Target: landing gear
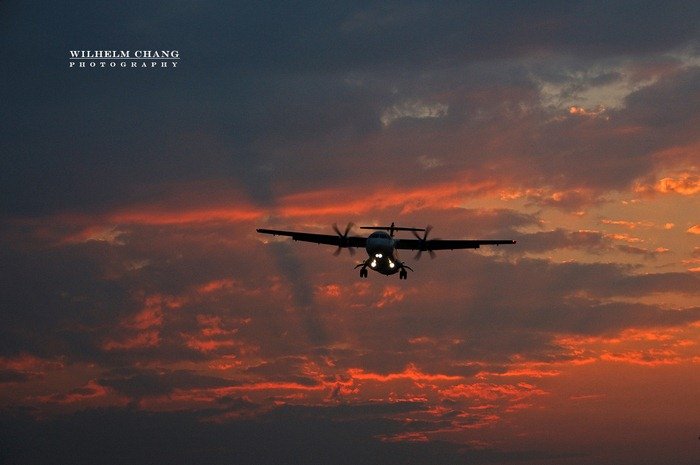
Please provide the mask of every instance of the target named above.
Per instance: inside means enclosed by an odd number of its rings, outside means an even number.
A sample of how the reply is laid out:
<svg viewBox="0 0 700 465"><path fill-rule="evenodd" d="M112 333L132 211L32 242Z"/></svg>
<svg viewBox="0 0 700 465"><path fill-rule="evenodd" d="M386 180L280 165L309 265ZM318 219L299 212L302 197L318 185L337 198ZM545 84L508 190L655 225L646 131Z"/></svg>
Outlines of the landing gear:
<svg viewBox="0 0 700 465"><path fill-rule="evenodd" d="M360 277L363 278L367 278L368 274L367 266L370 264L370 259L366 260L366 261L355 266L355 269L360 268Z"/></svg>
<svg viewBox="0 0 700 465"><path fill-rule="evenodd" d="M407 273L406 269L401 269L399 273L399 278L404 280L407 279Z"/></svg>

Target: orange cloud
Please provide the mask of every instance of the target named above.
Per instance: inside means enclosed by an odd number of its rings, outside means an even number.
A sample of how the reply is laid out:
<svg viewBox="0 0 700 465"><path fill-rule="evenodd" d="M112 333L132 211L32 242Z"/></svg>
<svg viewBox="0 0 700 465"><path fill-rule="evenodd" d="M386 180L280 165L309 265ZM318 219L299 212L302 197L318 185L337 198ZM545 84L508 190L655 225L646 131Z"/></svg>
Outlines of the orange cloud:
<svg viewBox="0 0 700 465"><path fill-rule="evenodd" d="M73 389L67 393L63 394L55 394L44 396L40 396L36 398L37 401L47 403L68 404L72 404L84 402L87 400L104 397L108 396L108 389L100 385L96 380L90 380L85 386Z"/></svg>
<svg viewBox="0 0 700 465"><path fill-rule="evenodd" d="M66 245L94 241L108 243L114 245L123 245L123 236L128 233L124 226L135 225L155 226L218 222L238 223L258 220L268 213L263 210L251 206L235 204L221 207L212 207L208 206L198 207L149 206L137 205L95 215L65 212L44 217L27 219L16 219L15 223L32 227L32 233L35 238L60 245Z"/></svg>
<svg viewBox="0 0 700 465"><path fill-rule="evenodd" d="M601 222L602 224L611 225L621 226L630 229L635 229L639 227L650 228L654 226L654 222L642 221L634 221L620 220L602 219Z"/></svg>
<svg viewBox="0 0 700 465"><path fill-rule="evenodd" d="M689 228L686 232L692 234L700 235L700 223L699 225L695 225Z"/></svg>
<svg viewBox="0 0 700 465"><path fill-rule="evenodd" d="M212 222L218 221L231 222L253 221L260 218L265 214L262 210L246 207L227 207L225 208L208 208L172 211L167 209L160 210L156 208L145 208L119 211L108 215L107 221L114 224L134 224L157 225L167 225L193 223Z"/></svg>
<svg viewBox="0 0 700 465"><path fill-rule="evenodd" d="M230 354L221 356L218 360L208 363L207 366L208 368L213 370L222 371L241 366L243 362L237 359L235 355Z"/></svg>
<svg viewBox="0 0 700 465"><path fill-rule="evenodd" d="M606 361L627 363L631 364L649 366L672 365L681 363L685 360L675 352L667 349L650 349L645 351L631 351L620 353L606 353L601 355L601 359Z"/></svg>
<svg viewBox="0 0 700 465"><path fill-rule="evenodd" d="M622 241L629 243L637 243L644 242L644 240L640 238L632 236L628 234L605 234L604 237L611 239Z"/></svg>
<svg viewBox="0 0 700 465"><path fill-rule="evenodd" d="M638 184L634 190L638 193L653 193L668 194L673 193L686 196L694 195L700 193L700 176L689 173L684 173L674 177L665 177L653 184Z"/></svg>
<svg viewBox="0 0 700 465"><path fill-rule="evenodd" d="M544 369L545 364L535 363L526 363L510 368L502 373L498 373L486 372L477 374L477 378L488 376L507 377L524 377L537 378L559 376L561 371L553 369Z"/></svg>
<svg viewBox="0 0 700 465"><path fill-rule="evenodd" d="M692 195L700 193L700 177L688 174L685 174L676 179L670 178L664 178L659 181L658 182L655 187L657 192L665 193L669 193L671 192L683 195Z"/></svg>
<svg viewBox="0 0 700 465"><path fill-rule="evenodd" d="M118 229L117 227L108 225L94 225L83 229L76 233L68 236L63 239L62 243L69 244L87 242L91 241L104 242L112 244L124 244L118 238L126 232Z"/></svg>
<svg viewBox="0 0 700 465"><path fill-rule="evenodd" d="M154 295L146 298L146 302L144 307L139 313L132 317L124 323L125 327L143 330L156 326L161 326L163 323L162 296Z"/></svg>
<svg viewBox="0 0 700 465"><path fill-rule="evenodd" d="M377 437L383 442L417 442L422 443L430 441L428 437L424 432L407 432L393 435L381 435Z"/></svg>
<svg viewBox="0 0 700 465"><path fill-rule="evenodd" d="M164 322L164 308L174 309L181 307L183 303L182 299L170 296L158 294L146 296L142 310L141 311L122 322L121 326L127 330L131 334L120 338L113 338L109 339L102 344L102 348L109 351L114 350L124 350L139 349L160 346L160 329Z"/></svg>
<svg viewBox="0 0 700 465"><path fill-rule="evenodd" d="M341 296L341 286L337 284L328 284L326 285L317 286L317 293L322 296L332 298L336 298Z"/></svg>
<svg viewBox="0 0 700 465"><path fill-rule="evenodd" d="M382 308L388 305L398 302L402 301L404 298L404 293L399 287L395 286L386 286L383 291L380 299L375 306L378 308Z"/></svg>
<svg viewBox="0 0 700 465"><path fill-rule="evenodd" d="M34 372L36 373L48 370L59 369L64 367L64 363L60 360L49 360L26 354L23 354L16 357L0 357L0 369L12 370L26 372Z"/></svg>
<svg viewBox="0 0 700 465"><path fill-rule="evenodd" d="M205 353L214 351L223 348L242 347L242 343L232 338L239 332L239 327L226 328L221 316L200 314L196 318L200 328L198 333L193 334L181 333L181 337L185 340L186 345L192 349ZM235 321L239 325L246 325L252 320L244 319Z"/></svg>
<svg viewBox="0 0 700 465"><path fill-rule="evenodd" d="M199 352L205 353L215 351L221 348L230 347L228 348L234 347L237 345L235 341L231 340L217 340L213 339L199 338L196 336L186 334L182 334L183 339L188 347Z"/></svg>
<svg viewBox="0 0 700 465"><path fill-rule="evenodd" d="M600 204L604 201L595 190L579 188L563 191L556 191L549 188L535 188L537 189L514 190L510 189L502 190L499 193L501 200L512 200L522 198L526 198L530 201L542 206L558 208L577 216L581 216L585 215L585 206Z"/></svg>
<svg viewBox="0 0 700 465"><path fill-rule="evenodd" d="M587 109L583 107L579 106L570 106L568 110L569 114L573 116L585 117L592 118L596 118L601 117L606 120L608 120L609 116L605 114L607 110L604 106L599 105L594 108Z"/></svg>
<svg viewBox="0 0 700 465"><path fill-rule="evenodd" d="M102 344L102 348L107 351L118 350L124 350L146 348L159 346L160 342L160 335L159 331L145 331L134 336L125 338L120 340L109 340Z"/></svg>
<svg viewBox="0 0 700 465"><path fill-rule="evenodd" d="M349 369L348 374L352 379L357 380L381 382L389 382L399 380L410 380L416 382L430 382L453 381L463 380L461 376L455 376L440 374L426 374L415 367L415 365L409 364L403 372L396 373L392 373L385 375L367 372L361 369Z"/></svg>
<svg viewBox="0 0 700 465"><path fill-rule="evenodd" d="M58 244L70 244L97 241L105 242L114 245L121 245L130 225L161 226L198 224L203 223L231 223L260 222L270 216L277 218L294 218L354 216L391 208L398 209L404 214L427 208L443 210L462 206L465 198L477 196L492 192L500 186L496 180L473 182L461 180L440 183L433 185L401 187L391 186L377 186L366 188L361 196L356 196L356 187L325 189L292 194L281 197L273 209L260 208L242 201L229 204L194 206L180 206L172 204L154 205L133 205L101 214L91 215L75 213L61 213L45 218L18 221L33 226L35 234Z"/></svg>
<svg viewBox="0 0 700 465"><path fill-rule="evenodd" d="M477 399L486 401L507 400L514 403L518 403L524 399L534 396L546 395L547 392L528 383L508 384L503 385L486 383L474 383L472 384L461 384L439 391L441 395L451 400L462 399Z"/></svg>
<svg viewBox="0 0 700 465"><path fill-rule="evenodd" d="M615 336L601 337L562 336L555 339L557 344L568 349L573 361L563 363L575 364L576 360L613 362L648 366L671 365L685 363L692 361L696 354L696 345L697 331L694 323L685 327L656 329L628 329Z"/></svg>
<svg viewBox="0 0 700 465"><path fill-rule="evenodd" d="M328 386L324 384L314 385L309 385L291 382L261 382L257 383L252 383L228 388L233 391L256 391L279 390L318 391L329 389Z"/></svg>
<svg viewBox="0 0 700 465"><path fill-rule="evenodd" d="M197 288L197 292L204 294L215 292L222 290L227 290L233 288L235 284L235 280L228 278L225 279L215 280L202 285Z"/></svg>
<svg viewBox="0 0 700 465"><path fill-rule="evenodd" d="M402 207L402 213L406 213L427 208L446 209L458 207L462 204L465 197L472 196L494 191L497 187L497 182L488 180L474 183L465 182L450 182L427 186L418 186L408 189L404 189L388 186L378 187L365 193L359 198L356 194L355 188L348 189L344 188L320 190L289 195L280 200L281 205L277 214L284 217L298 217L358 214L395 207Z"/></svg>

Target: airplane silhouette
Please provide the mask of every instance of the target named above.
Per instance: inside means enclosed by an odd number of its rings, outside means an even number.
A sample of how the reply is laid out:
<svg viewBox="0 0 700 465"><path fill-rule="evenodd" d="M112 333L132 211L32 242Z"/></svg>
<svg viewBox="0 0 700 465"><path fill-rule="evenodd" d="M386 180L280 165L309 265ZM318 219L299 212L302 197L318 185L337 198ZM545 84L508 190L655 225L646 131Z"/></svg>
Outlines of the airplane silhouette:
<svg viewBox="0 0 700 465"><path fill-rule="evenodd" d="M355 248L365 248L369 257L354 268L360 268L360 278L366 278L370 269L385 275L392 275L399 272L399 279L407 279L407 270L414 271L398 258L397 250L416 250L415 260L419 260L423 252L428 252L433 259L437 250L474 249L484 245L516 244L516 240L455 240L427 239L432 227L428 225L424 228L401 227L397 226L392 222L390 226L363 226L359 229L376 230L367 237L351 236L349 234L354 225L350 222L342 233L336 224L332 225L336 235L265 229L256 229L258 233L290 237L294 240L336 246L337 250L333 254L337 256L346 247L353 256ZM394 237L395 231L411 231L416 239L399 239ZM421 238L419 231L424 233Z"/></svg>

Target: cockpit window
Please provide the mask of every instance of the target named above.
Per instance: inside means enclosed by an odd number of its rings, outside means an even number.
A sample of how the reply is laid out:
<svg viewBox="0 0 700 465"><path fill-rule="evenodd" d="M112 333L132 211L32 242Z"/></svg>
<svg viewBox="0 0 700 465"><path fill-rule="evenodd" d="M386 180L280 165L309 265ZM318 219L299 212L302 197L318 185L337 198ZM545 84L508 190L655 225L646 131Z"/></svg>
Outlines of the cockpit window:
<svg viewBox="0 0 700 465"><path fill-rule="evenodd" d="M370 234L369 238L390 238L389 234L383 231L377 231Z"/></svg>

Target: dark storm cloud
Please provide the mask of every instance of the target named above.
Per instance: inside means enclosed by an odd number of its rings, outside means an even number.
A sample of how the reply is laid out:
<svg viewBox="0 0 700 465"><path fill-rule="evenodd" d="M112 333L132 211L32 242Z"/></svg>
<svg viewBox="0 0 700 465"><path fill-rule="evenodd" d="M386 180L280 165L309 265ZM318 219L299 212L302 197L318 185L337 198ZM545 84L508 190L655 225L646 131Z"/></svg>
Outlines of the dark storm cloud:
<svg viewBox="0 0 700 465"><path fill-rule="evenodd" d="M97 381L99 385L110 388L121 394L133 399L139 399L144 397L161 396L169 394L178 389L186 390L225 387L230 387L236 385L234 381L218 377L202 375L188 370L166 370L123 368L113 370L106 373Z"/></svg>
<svg viewBox="0 0 700 465"><path fill-rule="evenodd" d="M164 185L178 181L221 179L246 187L253 199L273 204L274 183L297 189L315 179L342 180L342 164L323 162L346 157L337 148L378 131L381 110L394 103L396 88L400 97L421 98L429 95L424 90L435 70L456 69L459 76L444 72L443 90L459 88L461 76L475 75L474 65L499 59L504 61L544 50L552 54L583 55L589 60L614 55L632 55L666 51L697 39L698 7L690 2L658 3L588 2L584 5L550 2L493 4L442 2L331 4L311 2L299 5L246 3L231 6L183 2L168 6L128 2L117 5L50 4L41 8L13 3L3 5L7 24L2 30L3 80L3 120L7 122L0 145L3 154L2 209L5 214L32 214L59 209L99 209L126 201L158 199L168 195ZM181 50L181 68L162 73L68 70L65 57L70 49L133 49L142 46ZM498 73L526 83L529 71L507 65ZM616 78L613 72L593 77L588 85L600 85ZM365 162L376 156L360 149L353 154ZM311 141L323 142L315 150L303 149ZM458 104L449 112L450 118L460 113Z"/></svg>
<svg viewBox="0 0 700 465"><path fill-rule="evenodd" d="M6 369L0 369L0 384L5 383L20 383L28 381L35 377L25 372L16 370Z"/></svg>
<svg viewBox="0 0 700 465"><path fill-rule="evenodd" d="M666 80L661 81L656 85L645 88L631 94L626 100L628 114L625 114L631 121L649 126L668 133L677 133L686 138L696 136L686 125L692 121L697 121L699 117L700 96L698 90L700 86L700 67L695 66Z"/></svg>
<svg viewBox="0 0 700 465"><path fill-rule="evenodd" d="M3 264L1 289L3 310L2 315L2 352L7 355L30 352L40 356L50 357L57 352L77 356L94 344L93 335L80 329L99 326L108 321L113 321L129 308L129 290L118 283L101 279L104 263L109 260L109 247L96 242L82 247L71 247L28 252L9 249L6 243L0 250Z"/></svg>
<svg viewBox="0 0 700 465"><path fill-rule="evenodd" d="M309 361L307 357L281 357L281 358L254 366L249 367L244 370L245 374L253 375L260 378L265 381L280 382L287 382L296 383L303 386L315 386L319 385L319 380L306 376L301 376L298 374L303 372L303 365Z"/></svg>
<svg viewBox="0 0 700 465"><path fill-rule="evenodd" d="M56 462L82 464L94 463L95 457L105 464L120 464L126 462L135 464L156 463L187 464L205 462L209 464L295 464L301 459L309 465L334 463L341 464L365 463L377 465L391 463L419 464L442 463L446 464L519 462L523 460L564 458L560 455L533 450L516 451L489 447L475 447L442 441L417 443L407 442L382 442L377 436L388 434L399 434L411 429L411 423L375 417L375 413L398 413L406 408L400 403L394 405L378 404L364 409L373 413L369 416L360 410L337 407L280 407L254 420L239 420L220 422L204 421L211 412L175 412L151 413L128 409L86 410L40 422L22 413L4 412L0 417L3 446L0 456L4 463L39 463L49 456ZM413 411L422 407L408 404Z"/></svg>

